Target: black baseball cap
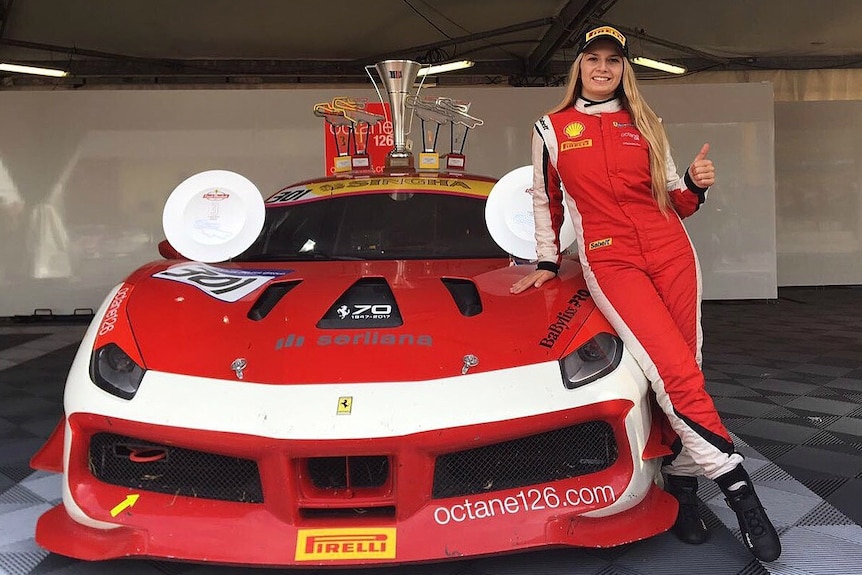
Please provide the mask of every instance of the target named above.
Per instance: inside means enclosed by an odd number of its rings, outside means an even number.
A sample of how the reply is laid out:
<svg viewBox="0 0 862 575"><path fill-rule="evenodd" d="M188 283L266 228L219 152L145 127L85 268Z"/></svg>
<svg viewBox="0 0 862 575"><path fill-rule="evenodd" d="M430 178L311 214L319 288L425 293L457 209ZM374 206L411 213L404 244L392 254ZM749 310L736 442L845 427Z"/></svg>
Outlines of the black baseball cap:
<svg viewBox="0 0 862 575"><path fill-rule="evenodd" d="M626 38L618 29L606 25L594 28L587 31L582 38L578 50L578 54L582 53L593 41L600 39L607 39L613 41L620 49L625 57L628 57L628 51Z"/></svg>

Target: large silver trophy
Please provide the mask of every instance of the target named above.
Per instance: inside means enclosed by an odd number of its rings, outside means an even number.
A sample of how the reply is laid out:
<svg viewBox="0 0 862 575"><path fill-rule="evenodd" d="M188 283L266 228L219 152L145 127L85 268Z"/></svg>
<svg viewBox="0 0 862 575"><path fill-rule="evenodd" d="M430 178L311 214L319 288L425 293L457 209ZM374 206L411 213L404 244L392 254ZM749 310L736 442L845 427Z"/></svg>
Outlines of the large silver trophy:
<svg viewBox="0 0 862 575"><path fill-rule="evenodd" d="M394 146L387 156L386 163L386 168L413 168L413 156L406 144L406 136L408 132L406 119L407 109L406 103L422 66L418 62L407 60L387 60L374 65L389 100L392 125ZM366 69L373 81L373 75ZM378 90L378 95L383 99Z"/></svg>

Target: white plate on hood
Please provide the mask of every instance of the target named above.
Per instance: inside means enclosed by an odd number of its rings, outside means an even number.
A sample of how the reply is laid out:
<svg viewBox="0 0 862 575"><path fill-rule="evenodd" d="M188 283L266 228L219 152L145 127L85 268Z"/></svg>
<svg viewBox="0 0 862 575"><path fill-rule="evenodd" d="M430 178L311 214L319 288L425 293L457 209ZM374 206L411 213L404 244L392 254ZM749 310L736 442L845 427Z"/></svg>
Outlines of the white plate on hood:
<svg viewBox="0 0 862 575"><path fill-rule="evenodd" d="M210 170L193 175L178 185L170 195L163 209L163 228L168 241L179 253L188 259L208 263L225 261L245 251L257 238L263 227L265 211L263 198L257 187L242 175L227 170Z"/></svg>
<svg viewBox="0 0 862 575"><path fill-rule="evenodd" d="M529 164L513 170L504 175L493 187L487 199L485 210L486 225L494 241L504 250L518 258L526 260L536 260L536 251L535 230L531 192L533 169ZM560 233L561 252L566 249L577 239L568 207L564 201L564 219Z"/></svg>

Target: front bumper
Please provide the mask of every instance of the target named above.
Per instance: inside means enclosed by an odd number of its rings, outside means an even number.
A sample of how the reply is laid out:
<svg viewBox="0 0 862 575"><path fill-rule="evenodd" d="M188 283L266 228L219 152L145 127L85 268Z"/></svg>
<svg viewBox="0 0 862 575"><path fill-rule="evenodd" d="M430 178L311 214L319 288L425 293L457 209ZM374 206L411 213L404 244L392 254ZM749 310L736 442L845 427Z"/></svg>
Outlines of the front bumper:
<svg viewBox="0 0 862 575"><path fill-rule="evenodd" d="M655 486L660 454L649 446L651 423L646 381L628 353L613 374L574 391L563 388L556 362L435 381L340 385L274 386L207 380L148 371L136 397L127 402L95 387L86 374L86 355L78 354L67 382L63 441L63 504L43 515L37 526L36 541L53 552L90 561L131 556L223 563L279 566L356 565L434 561L559 545L605 547L642 539L667 530L676 516L676 502ZM188 454L203 454L207 463L189 463ZM346 396L352 401L349 414L337 409Z"/></svg>
<svg viewBox="0 0 862 575"><path fill-rule="evenodd" d="M429 561L523 550L552 545L603 547L635 541L665 531L674 521L676 508L672 499L654 485L651 477L643 477L657 462L645 462L636 472L625 427L633 405L624 399L512 421L375 440L294 441L155 426L89 414L74 414L67 423L66 503L45 514L38 523L36 541L53 552L88 560L136 556L235 564L286 565L351 565ZM528 481L520 471L524 461L541 462L541 454L523 454L516 466L502 460L495 471L487 469L490 460L486 456L470 481L441 481L440 460L450 453L476 453L476 448L457 450L478 443L492 446L509 445L516 452L534 442L539 450L546 448L538 439L554 433L563 420L569 430L586 424L609 429L613 443L623 448L604 462L597 460L602 449L571 449L548 456L556 465L536 473L552 480L512 486L512 481ZM168 450L167 460L185 446L224 457L255 461L258 471L262 497L199 498L185 486L173 492L159 478L147 456L158 451L154 445ZM321 458L349 460L374 454L386 454L390 472L373 485L326 484L308 463ZM94 451L92 440L108 431L112 437L136 438L142 473L135 477L106 473L103 457L128 457L129 449ZM579 454L590 457L582 475L560 478L560 463ZM491 485L476 486L476 475L510 485L500 490ZM68 511L84 514L89 527L73 519ZM211 477L213 484L225 478Z"/></svg>

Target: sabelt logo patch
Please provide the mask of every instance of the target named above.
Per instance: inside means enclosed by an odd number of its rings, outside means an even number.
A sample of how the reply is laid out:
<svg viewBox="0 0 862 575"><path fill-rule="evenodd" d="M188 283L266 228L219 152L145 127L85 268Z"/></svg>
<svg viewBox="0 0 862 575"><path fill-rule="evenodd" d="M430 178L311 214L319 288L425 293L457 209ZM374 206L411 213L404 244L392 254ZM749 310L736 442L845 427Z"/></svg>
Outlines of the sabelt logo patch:
<svg viewBox="0 0 862 575"><path fill-rule="evenodd" d="M612 238L607 238L600 240L594 241L589 244L589 250L592 250L612 246Z"/></svg>
<svg viewBox="0 0 862 575"><path fill-rule="evenodd" d="M297 534L295 561L320 561L392 559L396 557L396 528L343 528L341 529L300 529Z"/></svg>

